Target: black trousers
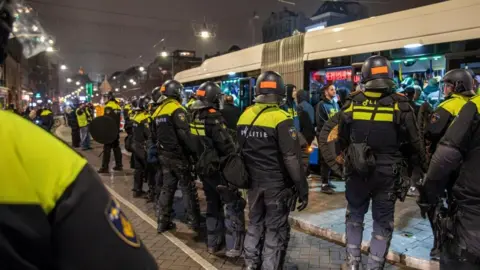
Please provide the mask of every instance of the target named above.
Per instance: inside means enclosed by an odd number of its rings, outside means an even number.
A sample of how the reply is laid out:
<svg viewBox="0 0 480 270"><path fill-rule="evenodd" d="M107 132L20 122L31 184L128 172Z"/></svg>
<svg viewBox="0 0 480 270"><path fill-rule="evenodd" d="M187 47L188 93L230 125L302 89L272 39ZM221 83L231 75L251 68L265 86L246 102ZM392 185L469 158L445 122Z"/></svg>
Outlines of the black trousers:
<svg viewBox="0 0 480 270"><path fill-rule="evenodd" d="M382 268L385 262L385 257L388 251L394 227L394 211L396 199L394 191L396 177L393 172L393 167L387 166L382 167L378 166L375 172L366 180L353 173L347 177L346 188L346 198L348 203L346 217L346 224L347 252L349 256L356 258L362 257L360 251L363 234L363 229L364 217L368 210L371 200L372 202L372 208L373 226L372 239L370 245L370 254L368 262L369 267L374 268Z"/></svg>
<svg viewBox="0 0 480 270"><path fill-rule="evenodd" d="M291 199L293 195L292 189L284 187L278 188L272 188L254 187L248 191L249 215L249 222L244 244L245 258L246 265L254 269L271 270L276 270L283 269L284 262L288 246L290 235L290 227L288 221L290 210L288 203Z"/></svg>
<svg viewBox="0 0 480 270"><path fill-rule="evenodd" d="M452 243L446 243L443 245L440 260L440 270L452 270L450 269L459 270L463 270L480 269L480 265L478 262L480 258L476 259L477 263L470 261L465 257L458 256L451 251Z"/></svg>
<svg viewBox="0 0 480 270"><path fill-rule="evenodd" d="M134 164L135 168L134 175L134 180L133 191L142 191L143 183L146 182L148 183L149 189L151 191L155 190L156 182L155 176L156 172L154 166L146 162L146 157L139 155L134 155Z"/></svg>
<svg viewBox="0 0 480 270"><path fill-rule="evenodd" d="M171 217L174 195L177 189L178 185L182 193L182 197L186 212L186 217L188 223L198 227L200 223L200 213L198 195L194 181L188 168L183 161L175 161L167 157L160 157L160 160L162 172L162 179L163 181L159 198L158 199L158 223L159 227L166 227L171 221Z"/></svg>
<svg viewBox="0 0 480 270"><path fill-rule="evenodd" d="M77 128L72 128L71 131L72 141L72 145L75 149L76 148L80 147L81 138L80 137L80 130L77 126Z"/></svg>
<svg viewBox="0 0 480 270"><path fill-rule="evenodd" d="M103 148L102 168L108 168L110 160L111 152L113 150L115 161L117 167L123 167L122 162L122 154L121 152L119 139L120 139L119 135L118 133L117 138L114 142L113 142L109 144L105 144Z"/></svg>
<svg viewBox="0 0 480 270"><path fill-rule="evenodd" d="M207 231L207 247L217 248L225 241L226 250L242 250L245 233L245 222L244 209L246 204L244 200L237 189L230 189L226 192L230 194L223 194L230 199L227 200L223 199L217 190L216 187L222 184L222 179L219 174L215 174L207 177L202 177L203 187L207 203L206 221Z"/></svg>

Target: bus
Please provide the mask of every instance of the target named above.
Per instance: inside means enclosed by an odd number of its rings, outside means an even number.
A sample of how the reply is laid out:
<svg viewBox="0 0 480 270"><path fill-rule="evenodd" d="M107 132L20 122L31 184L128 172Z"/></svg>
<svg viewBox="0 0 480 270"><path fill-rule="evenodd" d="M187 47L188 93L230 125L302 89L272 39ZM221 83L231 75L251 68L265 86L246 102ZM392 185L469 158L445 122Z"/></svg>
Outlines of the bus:
<svg viewBox="0 0 480 270"><path fill-rule="evenodd" d="M407 78L412 78L424 87L435 82L434 78L441 78L446 71L456 68L467 68L473 70L476 74L480 74L480 21L477 17L480 12L480 0L455 0L430 5L325 28L297 35L269 43L258 45L238 51L205 60L201 66L177 73L175 79L184 84L187 90L194 92L201 83L210 80L218 83L226 94L233 95L237 106L243 109L252 104L256 77L262 72L270 70L278 71L284 77L285 83L294 85L298 88L310 91L312 105L318 102L320 95L319 90L328 82L334 83L340 93L348 94L360 80L360 71L363 61L373 55L381 55L390 59L395 73L395 79L399 85Z"/></svg>

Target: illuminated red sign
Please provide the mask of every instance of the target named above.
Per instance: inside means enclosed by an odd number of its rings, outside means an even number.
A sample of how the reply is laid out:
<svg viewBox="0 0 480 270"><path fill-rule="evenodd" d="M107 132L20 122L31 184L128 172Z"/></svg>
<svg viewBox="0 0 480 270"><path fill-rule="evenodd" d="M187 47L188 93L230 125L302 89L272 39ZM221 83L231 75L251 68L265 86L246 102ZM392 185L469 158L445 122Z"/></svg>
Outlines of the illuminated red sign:
<svg viewBox="0 0 480 270"><path fill-rule="evenodd" d="M342 69L338 70L335 70L327 71L326 74L327 81L347 80L351 80L352 78L352 70L350 69Z"/></svg>

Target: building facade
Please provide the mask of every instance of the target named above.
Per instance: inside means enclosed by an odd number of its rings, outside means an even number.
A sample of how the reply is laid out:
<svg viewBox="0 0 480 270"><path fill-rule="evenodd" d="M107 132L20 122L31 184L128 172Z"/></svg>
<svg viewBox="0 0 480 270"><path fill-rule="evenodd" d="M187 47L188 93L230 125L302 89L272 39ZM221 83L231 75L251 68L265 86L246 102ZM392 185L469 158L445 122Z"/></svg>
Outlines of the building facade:
<svg viewBox="0 0 480 270"><path fill-rule="evenodd" d="M307 26L312 24L311 20L302 13L296 13L285 8L285 9L279 12L272 12L268 19L263 23L262 30L262 35L264 43L270 42L292 36L295 31L304 32Z"/></svg>

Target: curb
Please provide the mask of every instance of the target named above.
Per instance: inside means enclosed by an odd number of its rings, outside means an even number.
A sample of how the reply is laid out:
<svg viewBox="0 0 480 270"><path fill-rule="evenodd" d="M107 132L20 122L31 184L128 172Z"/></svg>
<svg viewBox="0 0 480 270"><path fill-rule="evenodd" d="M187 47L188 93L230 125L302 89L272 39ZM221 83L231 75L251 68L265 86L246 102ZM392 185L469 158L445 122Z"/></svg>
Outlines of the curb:
<svg viewBox="0 0 480 270"><path fill-rule="evenodd" d="M346 245L346 238L344 233L339 233L330 229L323 227L316 226L298 218L290 216L289 219L290 224L295 227L300 229L305 232L314 236L320 237L344 246ZM421 259L389 250L387 256L387 260L392 263L404 265L411 268L426 270L439 270L439 264L437 261ZM362 252L367 253L369 247L370 241L362 241Z"/></svg>

